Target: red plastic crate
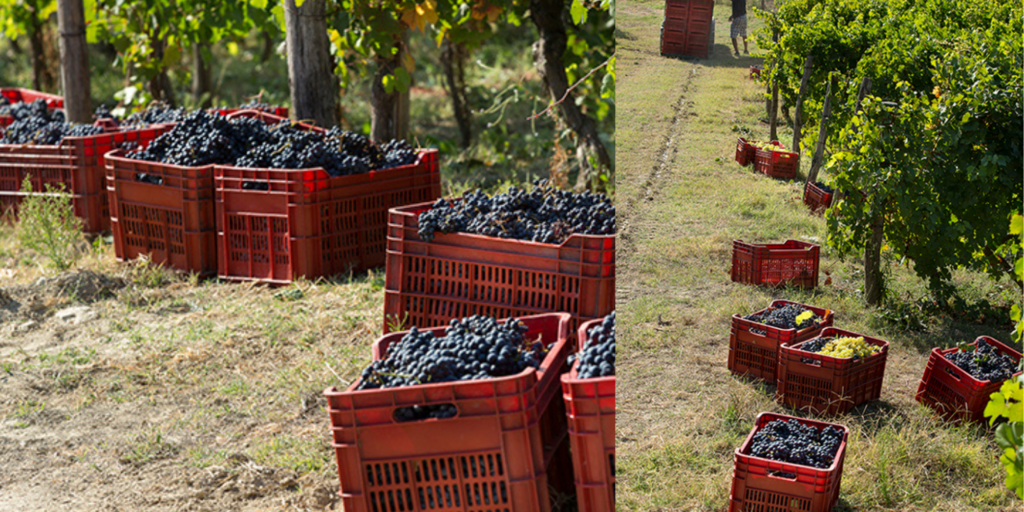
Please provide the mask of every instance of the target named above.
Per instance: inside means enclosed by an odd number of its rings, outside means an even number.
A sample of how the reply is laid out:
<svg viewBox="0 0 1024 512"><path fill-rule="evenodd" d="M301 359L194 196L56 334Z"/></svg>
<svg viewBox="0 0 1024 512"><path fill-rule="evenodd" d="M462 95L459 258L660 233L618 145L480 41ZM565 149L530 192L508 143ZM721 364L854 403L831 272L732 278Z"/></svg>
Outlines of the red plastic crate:
<svg viewBox="0 0 1024 512"><path fill-rule="evenodd" d="M819 336L823 328L833 326L834 314L831 310L785 300L777 300L770 303L769 308L776 308L791 304L795 304L812 311L821 319L817 325L800 330L794 329L782 329L744 319L740 314L733 314L731 327L728 366L733 373L758 378L772 384L776 384L780 346L802 342ZM767 308L755 313L763 313Z"/></svg>
<svg viewBox="0 0 1024 512"><path fill-rule="evenodd" d="M749 75L751 79L755 78L760 77L761 74L763 70L761 67L752 65L749 68Z"/></svg>
<svg viewBox="0 0 1024 512"><path fill-rule="evenodd" d="M527 338L543 340L551 349L538 370L530 368L516 375L498 378L357 391L358 381L343 392L333 387L325 390L338 469L342 507L346 512L403 511L415 512L438 509L457 511L503 510L533 512L550 510L548 483L539 419L543 412L542 397L558 387L558 377L569 354L569 314L548 314L520 318L529 328ZM457 417L404 422L394 421L395 411L401 407L454 403L458 410ZM392 333L374 344L375 357L384 353L389 344L401 339L405 333ZM440 335L445 328L428 329Z"/></svg>
<svg viewBox="0 0 1024 512"><path fill-rule="evenodd" d="M218 277L231 280L253 280L274 283L288 283L300 277L311 279L356 270L378 267L385 265L388 210L394 207L434 200L441 195L438 150L420 150L418 163L359 175L332 177L323 170L253 169L219 166L214 169L217 215ZM262 184L268 190L254 190L253 186Z"/></svg>
<svg viewBox="0 0 1024 512"><path fill-rule="evenodd" d="M818 337L822 338L839 337L863 337L867 344L882 347L879 352L860 359L842 359L800 350L806 342L780 345L779 352L777 399L779 403L798 410L806 410L820 414L844 414L859 405L875 400L880 397L887 357L888 341L830 327L823 329Z"/></svg>
<svg viewBox="0 0 1024 512"><path fill-rule="evenodd" d="M917 401L934 409L941 416L948 420L958 423L966 420L980 422L988 421L983 414L991 394L999 390L1003 381L980 381L945 358L945 354L953 352L959 349L955 347L948 349L933 348L916 396ZM976 345L978 340L984 340L1002 353L1010 356L1019 362L1021 358L1021 353L988 336L980 336L970 345ZM1013 377L1021 375L1018 371Z"/></svg>
<svg viewBox="0 0 1024 512"><path fill-rule="evenodd" d="M805 186L805 191L803 199L804 203L814 212L820 214L832 205L834 194L825 191L812 182L808 182Z"/></svg>
<svg viewBox="0 0 1024 512"><path fill-rule="evenodd" d="M820 247L814 244L793 240L788 240L781 244L755 244L734 240L731 275L732 281L747 284L773 286L786 285L812 289L817 287L818 281Z"/></svg>
<svg viewBox="0 0 1024 512"><path fill-rule="evenodd" d="M749 140L742 138L738 138L735 159L741 166L747 166L754 162L756 146L757 141ZM784 147L779 141L774 140L769 143Z"/></svg>
<svg viewBox="0 0 1024 512"><path fill-rule="evenodd" d="M4 204L11 207L15 215L19 204L27 194L20 188L26 176L30 177L33 193L43 193L46 186L61 188L71 194L74 210L77 217L81 218L83 231L93 233L108 231L110 227L109 200L105 188L104 157L106 153L127 143L146 143L162 133L162 128L156 127L138 130L112 131L100 134L80 137L67 137L58 145L12 145L0 144L0 191Z"/></svg>
<svg viewBox="0 0 1024 512"><path fill-rule="evenodd" d="M562 393L565 405L570 439L578 510L590 512L613 512L615 508L614 488L615 484L615 376L586 379L578 379L578 360L570 373L561 375ZM584 323L579 327L578 338L583 347L589 330L604 320L599 318Z"/></svg>
<svg viewBox="0 0 1024 512"><path fill-rule="evenodd" d="M735 451L735 466L730 498L729 512L828 512L834 507L840 494L841 480L849 433L849 429L842 425L770 413L760 413L756 419L755 425L741 447ZM812 426L821 430L831 425L843 431L843 438L831 467L824 469L778 461L749 455L752 440L757 431L769 422L780 419L786 421L793 419L806 426Z"/></svg>
<svg viewBox="0 0 1024 512"><path fill-rule="evenodd" d="M131 260L148 253L152 262L201 275L214 275L217 271L217 228L214 203L213 165L189 167L126 158L123 151L117 150L106 155L107 192L111 206L110 216L116 256L121 262ZM282 118L258 111L248 110L235 113L227 117L252 117L260 119L269 124L277 124ZM162 132L172 129L174 123L159 126ZM299 127L314 129L300 123ZM149 141L140 144L143 148Z"/></svg>
<svg viewBox="0 0 1024 512"><path fill-rule="evenodd" d="M799 154L787 151L772 151L761 149L756 149L754 158L755 170L773 178L790 179L795 178L797 170L799 167Z"/></svg>
<svg viewBox="0 0 1024 512"><path fill-rule="evenodd" d="M385 287L384 332L388 332L391 323L424 326L445 325L450 319L478 314L502 318L556 311L573 313L574 329L578 322L605 316L614 310L615 290L615 235L572 235L559 245L504 239L465 233L436 234L432 242L423 242L418 236L419 214L431 207L432 202L390 209Z"/></svg>
<svg viewBox="0 0 1024 512"><path fill-rule="evenodd" d="M665 10L665 18L662 26L661 49L661 54L667 56L686 56L704 58L708 57L713 41L714 28L712 18L714 6L713 0L667 0Z"/></svg>

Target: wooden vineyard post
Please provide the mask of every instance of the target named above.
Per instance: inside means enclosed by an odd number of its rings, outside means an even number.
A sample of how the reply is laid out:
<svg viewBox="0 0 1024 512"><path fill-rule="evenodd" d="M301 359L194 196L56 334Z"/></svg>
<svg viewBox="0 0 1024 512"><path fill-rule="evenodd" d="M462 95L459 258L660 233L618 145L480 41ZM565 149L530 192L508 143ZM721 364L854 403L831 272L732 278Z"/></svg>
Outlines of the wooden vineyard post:
<svg viewBox="0 0 1024 512"><path fill-rule="evenodd" d="M60 39L61 73L65 113L68 121L79 123L92 123L92 115L89 67L86 40L83 0L59 0L57 8Z"/></svg>
<svg viewBox="0 0 1024 512"><path fill-rule="evenodd" d="M337 124L337 82L333 72L333 63L329 52L330 44L327 31L325 0L305 0L300 7L296 7L295 0L286 0L285 7L287 59L289 84L291 95L293 118L301 120L311 120L320 126L329 127Z"/></svg>
<svg viewBox="0 0 1024 512"><path fill-rule="evenodd" d="M813 155L811 166L807 176L806 183L814 183L822 163L824 147L827 137L827 123L831 113L832 87L833 80L830 74L824 102L823 110L819 128L818 138Z"/></svg>

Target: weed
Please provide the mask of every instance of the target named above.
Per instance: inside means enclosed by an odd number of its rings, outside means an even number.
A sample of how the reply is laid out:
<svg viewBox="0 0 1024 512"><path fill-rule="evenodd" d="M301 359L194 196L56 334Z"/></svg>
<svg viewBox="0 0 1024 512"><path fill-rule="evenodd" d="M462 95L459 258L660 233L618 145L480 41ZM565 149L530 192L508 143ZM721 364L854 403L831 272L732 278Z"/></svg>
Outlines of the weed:
<svg viewBox="0 0 1024 512"><path fill-rule="evenodd" d="M23 198L19 212L18 238L21 245L45 257L54 270L63 271L71 267L79 255L75 245L82 239L80 220L75 216L71 196L63 187L57 188L47 185L44 193L32 194L32 183L27 175L22 185L23 192L27 194Z"/></svg>
<svg viewBox="0 0 1024 512"><path fill-rule="evenodd" d="M119 461L125 464L140 466L150 462L175 456L181 451L179 447L166 441L161 433L155 432L145 432L137 435L123 445L119 454Z"/></svg>

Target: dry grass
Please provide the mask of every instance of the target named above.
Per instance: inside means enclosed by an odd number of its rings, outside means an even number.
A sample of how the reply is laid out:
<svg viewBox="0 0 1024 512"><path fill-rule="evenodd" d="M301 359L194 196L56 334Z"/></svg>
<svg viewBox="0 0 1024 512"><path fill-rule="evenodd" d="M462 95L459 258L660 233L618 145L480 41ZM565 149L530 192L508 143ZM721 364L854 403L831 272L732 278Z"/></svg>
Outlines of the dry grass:
<svg viewBox="0 0 1024 512"><path fill-rule="evenodd" d="M14 301L6 306L0 301L0 382L5 383L0 401L0 444L8 442L0 457L5 473L0 479L0 509L55 510L67 503L82 511L102 502L132 506L136 510L223 510L320 509L333 504L337 475L322 391L330 385L348 385L370 359L370 347L382 326L383 276L381 271L345 276L335 280L295 283L292 293L262 286L205 281L144 263L116 263L110 245L82 246L88 252L74 272L60 276L48 274L13 239L11 227L0 228L0 290ZM51 284L62 279L73 282L96 274L124 283L85 297ZM53 316L58 309L85 304L95 316L74 326ZM30 319L35 326L22 327Z"/></svg>
<svg viewBox="0 0 1024 512"><path fill-rule="evenodd" d="M815 291L762 289L729 282L732 239L762 242L790 239L821 241L825 239L825 221L810 214L801 202L802 184L769 179L733 162L737 130L748 129L765 138L763 87L745 77L757 57L732 58L726 6L718 5L714 58L688 63L658 56L658 41L663 3L648 1L620 4L617 13L619 66L617 140L621 248L617 300L620 319L618 410L619 509L727 511L735 448L743 441L758 413L766 411L792 413L774 402L774 388L733 376L726 367L730 315L758 310L777 297L833 308L838 327L881 337L892 342L881 400L834 419L852 430L838 510L878 511L887 510L1011 510L1020 505L1002 485L1001 469L993 458L997 450L989 432L979 427L955 428L936 420L912 399L931 348L986 334L1005 340L1005 324L961 323L945 317L925 318L925 329L912 333L884 321L860 300L863 266L855 259L839 260L823 248L822 268L831 274L831 284ZM1019 299L1010 287L975 274L959 273L954 280L965 297L1004 305ZM891 287L901 297L923 297L925 285L907 268L891 264ZM784 127L780 134L785 141L792 133Z"/></svg>

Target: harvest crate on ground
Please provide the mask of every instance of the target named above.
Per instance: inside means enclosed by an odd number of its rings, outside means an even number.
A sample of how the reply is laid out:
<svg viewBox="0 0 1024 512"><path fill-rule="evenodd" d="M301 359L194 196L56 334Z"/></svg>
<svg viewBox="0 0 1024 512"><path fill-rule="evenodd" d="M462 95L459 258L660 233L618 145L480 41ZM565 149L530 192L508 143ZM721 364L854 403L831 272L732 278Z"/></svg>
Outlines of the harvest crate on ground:
<svg viewBox="0 0 1024 512"><path fill-rule="evenodd" d="M785 285L802 287L812 289L817 287L820 249L818 245L794 240L788 240L781 244L757 244L734 240L731 273L732 281L746 284L774 286Z"/></svg>
<svg viewBox="0 0 1024 512"><path fill-rule="evenodd" d="M754 162L757 141L750 140L740 137L737 142L737 146L735 156L735 160L742 166L747 166ZM774 140L769 143L782 147L782 144L778 140Z"/></svg>
<svg viewBox="0 0 1024 512"><path fill-rule="evenodd" d="M420 213L429 209L432 202L391 209L387 237L387 265L385 285L384 332L395 329L396 325L438 326L447 324L450 319L480 314L500 318L514 317L554 311L570 312L576 323L607 315L614 310L615 280L615 235L572 235L559 245L506 239L463 233L437 233L431 243L421 240L418 233Z"/></svg>
<svg viewBox="0 0 1024 512"><path fill-rule="evenodd" d="M71 195L75 214L82 220L82 230L91 234L110 230L109 200L105 185L105 154L127 143L147 143L163 132L160 127L109 132L79 137L65 137L59 145L13 144L0 144L0 213L16 214L21 201L28 194L21 189L25 177L29 177L34 194L46 193L46 186L62 189Z"/></svg>
<svg viewBox="0 0 1024 512"><path fill-rule="evenodd" d="M755 425L740 448L735 451L733 476L729 512L829 512L837 502L840 492L842 472L849 432L846 426L771 413L760 413L755 421ZM752 441L756 432L766 424L775 420L792 420L821 430L831 425L843 431L843 439L831 467L824 469L772 460L749 455Z"/></svg>
<svg viewBox="0 0 1024 512"><path fill-rule="evenodd" d="M121 261L131 260L148 253L152 262L201 275L214 275L217 271L217 229L214 192L214 165L187 167L127 158L124 151L120 150L106 154L107 187L110 203L111 230L113 234L116 258ZM284 119L259 111L247 110L232 114L227 117L250 117L259 119L272 126ZM173 123L159 126L161 133L173 129ZM321 129L301 124L295 125L305 129ZM145 147L149 141L144 141L139 147Z"/></svg>
<svg viewBox="0 0 1024 512"><path fill-rule="evenodd" d="M819 187L813 182L808 182L805 186L805 190L803 198L804 203L814 212L819 214L831 206L835 196L833 193L827 192Z"/></svg>
<svg viewBox="0 0 1024 512"><path fill-rule="evenodd" d="M385 264L389 209L436 199L440 194L440 176L437 150L420 150L417 163L357 175L333 177L323 170L261 169L216 166L214 172L216 199L218 262L218 277L231 280L254 280L275 283L288 283L300 277L310 279L356 270L378 267Z"/></svg>
<svg viewBox="0 0 1024 512"><path fill-rule="evenodd" d="M782 329L744 319L741 315L735 314L732 318L728 362L728 368L735 374L758 378L774 385L778 376L777 371L779 356L779 346L797 343L819 337L823 328L832 327L834 320L834 313L828 309L777 299L770 304L769 308L778 308L792 303L812 311L821 320L814 325L801 330L793 329ZM765 309L755 313L763 313Z"/></svg>
<svg viewBox="0 0 1024 512"><path fill-rule="evenodd" d="M349 512L366 512L398 510L414 512L438 509L453 511L501 510L530 512L550 510L544 443L539 421L559 388L559 377L571 352L568 314L556 313L519 318L529 328L526 339L541 340L551 349L538 369L529 368L514 376L403 387L357 390L358 381L343 392L333 387L325 390L338 466L342 507ZM459 412L453 418L398 422L394 413L404 407L453 403ZM374 344L374 359L382 358L388 346L404 337L405 332L386 335ZM444 327L427 330L443 336Z"/></svg>
<svg viewBox="0 0 1024 512"><path fill-rule="evenodd" d="M562 392L565 404L571 448L578 510L589 512L613 512L615 508L615 397L616 377L612 376L588 379L577 379L578 359L570 372L561 376ZM602 322L600 318L586 322L580 326L578 334L579 346L585 346L588 330Z"/></svg>
<svg viewBox="0 0 1024 512"><path fill-rule="evenodd" d="M755 170L773 178L790 179L795 178L799 165L799 154L794 152L762 149L756 147L754 159Z"/></svg>
<svg viewBox="0 0 1024 512"><path fill-rule="evenodd" d="M823 328L818 338L847 337L863 337L867 344L881 347L880 351L863 358L838 358L805 351L801 349L807 342L780 345L779 354L777 396L779 403L798 410L807 410L820 414L844 414L856 406L880 398L888 350L888 342L883 340L831 327Z"/></svg>
<svg viewBox="0 0 1024 512"><path fill-rule="evenodd" d="M1002 382L980 381L948 360L944 356L959 349L956 347L948 349L933 348L919 386L916 396L917 401L932 408L942 417L955 422L969 421L986 422L983 412L990 399L990 395L1000 389ZM1018 362L1022 357L1021 353L988 336L979 336L971 345L976 346L979 340L983 340L1002 354L1008 355ZM1018 372L1013 375L1018 376L1022 372Z"/></svg>
<svg viewBox="0 0 1024 512"><path fill-rule="evenodd" d="M666 0L665 17L662 25L661 42L661 55L666 56L684 56L704 58L708 58L714 41L714 27L712 17L714 6L713 0Z"/></svg>
<svg viewBox="0 0 1024 512"><path fill-rule="evenodd" d="M47 103L47 107L51 109L63 108L63 97L60 96L23 88L0 88L0 95L12 103L30 103L42 98ZM13 117L4 115L0 115L0 128L10 124L14 121Z"/></svg>

